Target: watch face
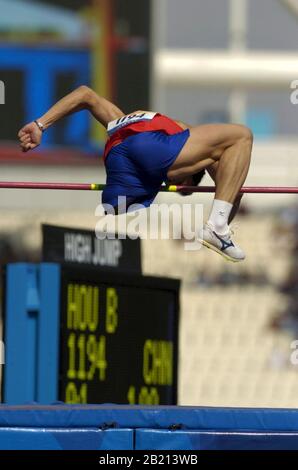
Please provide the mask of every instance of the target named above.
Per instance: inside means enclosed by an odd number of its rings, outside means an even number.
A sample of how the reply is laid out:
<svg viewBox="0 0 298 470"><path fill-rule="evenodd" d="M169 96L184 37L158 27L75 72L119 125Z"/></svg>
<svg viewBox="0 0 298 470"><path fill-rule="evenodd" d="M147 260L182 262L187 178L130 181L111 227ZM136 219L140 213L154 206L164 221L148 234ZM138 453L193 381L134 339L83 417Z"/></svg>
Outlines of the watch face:
<svg viewBox="0 0 298 470"><path fill-rule="evenodd" d="M34 121L40 130L43 131L44 129L44 127L42 123L38 121Z"/></svg>

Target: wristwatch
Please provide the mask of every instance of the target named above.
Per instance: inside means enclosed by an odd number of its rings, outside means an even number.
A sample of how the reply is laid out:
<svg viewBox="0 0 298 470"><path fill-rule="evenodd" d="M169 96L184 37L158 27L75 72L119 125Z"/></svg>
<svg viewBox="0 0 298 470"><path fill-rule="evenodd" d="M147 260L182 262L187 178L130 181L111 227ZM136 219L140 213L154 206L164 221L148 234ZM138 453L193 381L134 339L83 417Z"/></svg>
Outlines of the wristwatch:
<svg viewBox="0 0 298 470"><path fill-rule="evenodd" d="M34 121L35 123L42 132L46 131L45 130L44 126L40 121L36 120Z"/></svg>

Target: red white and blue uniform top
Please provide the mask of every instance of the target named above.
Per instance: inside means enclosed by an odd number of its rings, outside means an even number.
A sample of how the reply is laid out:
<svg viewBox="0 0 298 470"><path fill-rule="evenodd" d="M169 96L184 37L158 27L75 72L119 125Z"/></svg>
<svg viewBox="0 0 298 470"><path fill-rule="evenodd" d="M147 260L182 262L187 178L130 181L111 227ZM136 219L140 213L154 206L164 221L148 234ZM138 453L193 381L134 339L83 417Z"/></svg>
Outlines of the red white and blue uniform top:
<svg viewBox="0 0 298 470"><path fill-rule="evenodd" d="M137 112L124 116L108 124L107 130L109 138L108 139L105 146L103 158L105 160L108 154L113 147L123 142L128 137L137 133L160 131L168 135L173 135L183 131L183 130L175 121L160 113L141 111L137 111Z"/></svg>

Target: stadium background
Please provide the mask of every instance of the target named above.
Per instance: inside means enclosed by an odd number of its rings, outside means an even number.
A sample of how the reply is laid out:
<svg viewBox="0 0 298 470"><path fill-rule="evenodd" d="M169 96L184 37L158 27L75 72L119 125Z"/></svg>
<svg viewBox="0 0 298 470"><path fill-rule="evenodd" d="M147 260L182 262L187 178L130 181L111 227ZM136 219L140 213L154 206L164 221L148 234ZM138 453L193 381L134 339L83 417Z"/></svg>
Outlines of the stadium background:
<svg viewBox="0 0 298 470"><path fill-rule="evenodd" d="M40 151L24 156L19 151L16 139L17 132L24 123L40 115L48 105L77 85L83 82L95 88L97 92L113 99L126 111L152 107L190 123L196 123L237 120L251 127L255 135L252 167L248 180L251 185L297 186L298 108L290 102L291 88L269 87L261 90L258 86L245 89L198 86L173 86L157 89L150 63L159 48L189 48L195 50L228 50L244 32L232 29L231 1L225 0L172 0L144 1L46 1L0 0L0 77L6 84L6 105L1 106L0 147L1 179L13 181L49 181L104 182L104 170L100 159L104 136L85 113L64 121L45 135L45 144ZM297 236L298 208L294 195L248 195L244 199L237 239L247 252L247 261L239 266L228 265L219 257L205 250L194 253L184 252L183 243L176 241L143 241L143 273L182 279L179 372L179 405L297 407L298 368L290 363L292 341L297 338L298 300ZM41 250L40 223L49 223L94 229L97 220L93 213L98 201L98 194L63 192L15 192L2 189L0 201L0 250L1 264L19 261L39 262ZM296 54L298 39L298 17L294 1L250 0L247 4L247 26L245 46L250 52L259 51ZM212 197L197 194L182 201L204 202L206 215ZM160 195L159 201L181 202L181 197L174 195Z"/></svg>

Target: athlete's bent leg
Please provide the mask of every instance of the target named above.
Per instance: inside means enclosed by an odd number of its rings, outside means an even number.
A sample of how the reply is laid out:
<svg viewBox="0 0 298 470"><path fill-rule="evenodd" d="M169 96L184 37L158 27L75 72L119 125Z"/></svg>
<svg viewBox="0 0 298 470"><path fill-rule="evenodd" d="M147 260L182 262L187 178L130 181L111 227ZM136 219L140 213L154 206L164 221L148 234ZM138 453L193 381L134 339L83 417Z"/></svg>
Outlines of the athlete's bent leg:
<svg viewBox="0 0 298 470"><path fill-rule="evenodd" d="M233 207L229 217L228 224L229 224L233 221L237 214L239 210L243 196L243 194L239 193L233 205ZM215 162L206 169L210 176L213 180L216 185L217 178L218 162Z"/></svg>
<svg viewBox="0 0 298 470"><path fill-rule="evenodd" d="M196 127L190 130L190 137L173 165L168 172L169 179L173 180L177 178L186 177L214 164L217 163L216 180L216 193L211 213L207 224L204 229L204 244L218 252L230 260L237 261L244 259L245 255L231 240L228 224L240 190L246 178L249 169L253 139L251 131L244 126L223 124L215 124Z"/></svg>
<svg viewBox="0 0 298 470"><path fill-rule="evenodd" d="M216 185L216 197L233 204L246 178L250 163L253 138L250 130L244 126L229 124L211 124L195 127L190 129L190 136L176 160L168 172L168 178L172 181L184 179L211 165L215 162L218 162L217 178Z"/></svg>

